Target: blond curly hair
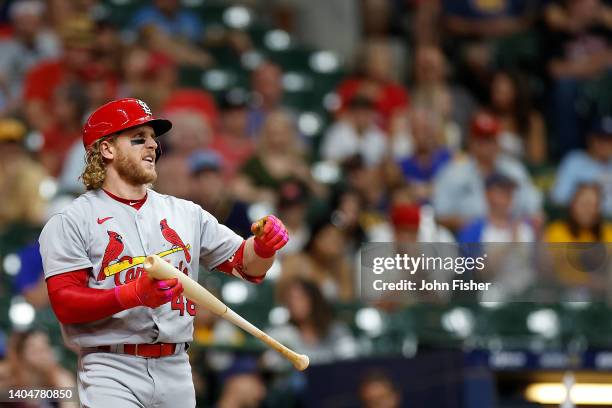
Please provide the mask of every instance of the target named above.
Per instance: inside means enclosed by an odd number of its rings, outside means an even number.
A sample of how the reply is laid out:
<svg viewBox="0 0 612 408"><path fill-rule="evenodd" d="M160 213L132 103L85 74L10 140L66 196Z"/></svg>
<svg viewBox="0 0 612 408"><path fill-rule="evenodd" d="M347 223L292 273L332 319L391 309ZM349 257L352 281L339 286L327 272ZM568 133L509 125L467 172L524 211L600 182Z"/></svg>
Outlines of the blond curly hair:
<svg viewBox="0 0 612 408"><path fill-rule="evenodd" d="M100 144L105 140L114 141L114 135L109 138L103 138L96 141L87 149L85 157L85 167L80 177L87 191L97 189L102 187L106 174L106 165L103 157L100 151Z"/></svg>

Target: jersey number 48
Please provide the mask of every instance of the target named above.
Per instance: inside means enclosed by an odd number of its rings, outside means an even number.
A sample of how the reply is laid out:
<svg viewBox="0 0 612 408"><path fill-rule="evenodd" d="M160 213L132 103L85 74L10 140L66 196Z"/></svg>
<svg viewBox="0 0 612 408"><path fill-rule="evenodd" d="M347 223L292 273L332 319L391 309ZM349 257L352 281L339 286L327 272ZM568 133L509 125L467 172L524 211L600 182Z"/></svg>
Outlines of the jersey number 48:
<svg viewBox="0 0 612 408"><path fill-rule="evenodd" d="M180 316L184 316L186 310L190 316L195 316L196 312L195 303L190 300L182 295L177 295L179 296L174 297L171 303L172 310L178 310L180 315Z"/></svg>

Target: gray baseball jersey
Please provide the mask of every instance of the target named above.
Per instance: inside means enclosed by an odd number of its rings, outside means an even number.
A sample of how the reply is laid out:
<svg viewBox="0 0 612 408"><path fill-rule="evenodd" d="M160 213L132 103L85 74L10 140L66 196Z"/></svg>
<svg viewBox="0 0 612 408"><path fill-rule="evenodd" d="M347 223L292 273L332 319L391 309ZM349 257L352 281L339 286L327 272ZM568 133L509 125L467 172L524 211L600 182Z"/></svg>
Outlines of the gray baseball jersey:
<svg viewBox="0 0 612 408"><path fill-rule="evenodd" d="M231 257L244 240L228 228L218 223L214 217L192 202L165 195L149 190L145 203L137 210L112 198L102 190L98 189L84 194L76 199L62 212L52 217L45 226L40 237L40 248L46 278L63 273L83 269L91 268L88 285L92 288L107 289L133 281L143 272L143 261L147 255L157 254L197 281L199 262L210 271ZM105 345L151 343L159 342L180 343L192 341L194 305L182 295L170 302L154 309L143 306L125 310L105 319L85 324L72 324L62 325L64 339L68 345L81 348Z"/></svg>

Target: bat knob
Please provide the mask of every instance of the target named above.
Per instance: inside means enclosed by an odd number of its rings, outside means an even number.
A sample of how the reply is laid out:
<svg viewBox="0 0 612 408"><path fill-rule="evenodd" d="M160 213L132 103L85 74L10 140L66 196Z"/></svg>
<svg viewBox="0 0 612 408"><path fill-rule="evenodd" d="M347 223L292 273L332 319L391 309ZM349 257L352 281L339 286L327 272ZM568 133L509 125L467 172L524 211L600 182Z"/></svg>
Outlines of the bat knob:
<svg viewBox="0 0 612 408"><path fill-rule="evenodd" d="M293 362L294 367L298 370L301 371L305 370L309 365L309 358L307 355L301 354L302 355L298 355L298 356Z"/></svg>
<svg viewBox="0 0 612 408"><path fill-rule="evenodd" d="M251 229L253 234L257 237L260 237L264 232L264 228L266 221L266 217L264 217L253 224Z"/></svg>

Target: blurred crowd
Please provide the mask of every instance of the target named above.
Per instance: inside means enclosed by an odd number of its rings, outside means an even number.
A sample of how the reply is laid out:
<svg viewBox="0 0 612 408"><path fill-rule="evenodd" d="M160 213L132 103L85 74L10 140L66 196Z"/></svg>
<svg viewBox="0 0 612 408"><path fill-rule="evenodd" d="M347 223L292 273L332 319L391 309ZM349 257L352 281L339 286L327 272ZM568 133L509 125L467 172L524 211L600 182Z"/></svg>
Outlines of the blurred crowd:
<svg viewBox="0 0 612 408"><path fill-rule="evenodd" d="M0 233L26 226L40 227L71 198L84 191L79 179L85 160L80 130L88 114L101 104L119 97L140 97L158 115L174 122L171 132L162 138L163 156L158 163L157 191L194 201L244 237L250 236L250 223L264 213L274 213L285 222L292 240L281 252L276 284L277 302L288 310L287 323L274 328L278 337L321 362L354 356L357 348L349 329L331 318L333 303L357 301L359 247L366 242L612 242L612 1L601 0L218 0L222 6L240 6L305 49L330 51L340 62L342 77L326 89L321 105L327 119L314 137L303 126L304 113L287 96L291 83L285 66L262 57L249 64L247 85L216 92L203 86L184 85L184 71L213 72L222 62L209 48L222 49L236 65L259 50L249 31L231 27L222 32L189 7L197 1L161 0L143 2L119 22L109 17L108 8L125 2L90 0L9 0L0 3ZM232 363L219 406L255 406L265 398L264 383L249 359ZM47 305L36 241L19 249L20 270L14 281L14 291L37 308ZM364 407L380 388L397 407L398 397L385 375L374 373L363 387ZM219 323L205 314L196 324L196 341L209 342ZM47 341L40 335L33 335L16 346ZM587 284L577 276L562 276L569 281ZM248 395L253 401L230 401ZM260 392L240 393L243 386Z"/></svg>

